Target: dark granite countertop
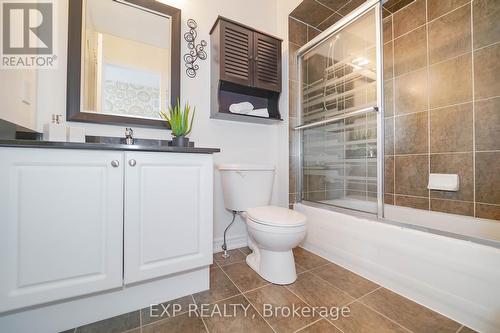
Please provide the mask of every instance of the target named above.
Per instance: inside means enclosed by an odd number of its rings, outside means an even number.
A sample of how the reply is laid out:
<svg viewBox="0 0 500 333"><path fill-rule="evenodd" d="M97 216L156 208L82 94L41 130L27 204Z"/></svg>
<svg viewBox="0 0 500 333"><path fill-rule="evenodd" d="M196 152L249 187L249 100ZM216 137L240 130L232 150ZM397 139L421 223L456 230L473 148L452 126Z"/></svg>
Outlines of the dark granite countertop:
<svg viewBox="0 0 500 333"><path fill-rule="evenodd" d="M210 154L220 152L220 148L185 147L176 147L163 144L145 144L139 139L136 144L130 145L119 143L97 142L80 143L72 142L56 142L37 140L5 139L0 141L0 147L38 148L69 149L109 150L136 151L159 152L184 153L189 153Z"/></svg>

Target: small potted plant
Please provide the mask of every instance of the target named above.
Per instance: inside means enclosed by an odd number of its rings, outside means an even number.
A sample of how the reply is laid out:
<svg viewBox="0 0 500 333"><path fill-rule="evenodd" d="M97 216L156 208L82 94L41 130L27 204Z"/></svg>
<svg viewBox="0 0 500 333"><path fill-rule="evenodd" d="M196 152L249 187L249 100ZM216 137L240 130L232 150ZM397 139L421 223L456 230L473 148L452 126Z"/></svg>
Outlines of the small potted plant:
<svg viewBox="0 0 500 333"><path fill-rule="evenodd" d="M179 99L177 99L177 104L174 106L169 106L168 115L166 112L162 111L159 112L161 118L168 121L170 125L173 137L172 144L173 146L182 147L188 147L189 142L189 138L187 136L191 133L195 112L195 108L191 109L191 107L187 102L182 111L181 108ZM193 111L190 119L189 114L190 116L191 110Z"/></svg>

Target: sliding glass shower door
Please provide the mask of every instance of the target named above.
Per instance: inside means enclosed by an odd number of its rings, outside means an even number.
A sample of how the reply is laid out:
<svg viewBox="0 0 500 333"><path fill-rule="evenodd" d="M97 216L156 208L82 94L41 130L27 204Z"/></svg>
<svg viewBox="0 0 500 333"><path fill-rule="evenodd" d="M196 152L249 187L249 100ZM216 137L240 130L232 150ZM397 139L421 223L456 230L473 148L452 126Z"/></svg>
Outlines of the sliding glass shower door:
<svg viewBox="0 0 500 333"><path fill-rule="evenodd" d="M352 20L311 45L305 45L306 50L299 50L300 104L300 113L301 125L295 129L300 131L301 166L300 183L302 200L308 201L373 213L378 213L380 188L378 158L381 134L380 97L379 71L380 51L377 22L380 18L378 5L362 11Z"/></svg>

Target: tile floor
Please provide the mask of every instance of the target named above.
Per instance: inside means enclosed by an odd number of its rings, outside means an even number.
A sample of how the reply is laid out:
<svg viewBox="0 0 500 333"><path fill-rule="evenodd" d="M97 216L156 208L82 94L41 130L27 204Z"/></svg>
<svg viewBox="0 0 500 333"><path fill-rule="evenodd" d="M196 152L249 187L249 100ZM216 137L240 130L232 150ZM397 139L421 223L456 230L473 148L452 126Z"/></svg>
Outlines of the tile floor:
<svg viewBox="0 0 500 333"><path fill-rule="evenodd" d="M220 253L214 255L214 263L210 268L210 290L187 296L163 304L164 308L177 304L178 310L175 316L171 310L161 317L150 317L148 308L140 310L77 328L67 332L80 333L102 333L117 332L138 333L243 332L343 332L347 333L356 332L403 332L426 333L435 332L466 333L474 331L458 323L392 292L366 279L301 248L294 249L298 278L295 283L285 286L279 286L268 283L246 265L245 258L251 251L247 247L230 251L231 256L227 259L223 259ZM314 307L325 308L347 309L344 316L336 312L328 313L319 310L313 314L302 312L303 315L287 316L287 311L280 311L275 315L270 316L264 304L272 304L273 309L310 309ZM196 304L199 312L188 310Z"/></svg>

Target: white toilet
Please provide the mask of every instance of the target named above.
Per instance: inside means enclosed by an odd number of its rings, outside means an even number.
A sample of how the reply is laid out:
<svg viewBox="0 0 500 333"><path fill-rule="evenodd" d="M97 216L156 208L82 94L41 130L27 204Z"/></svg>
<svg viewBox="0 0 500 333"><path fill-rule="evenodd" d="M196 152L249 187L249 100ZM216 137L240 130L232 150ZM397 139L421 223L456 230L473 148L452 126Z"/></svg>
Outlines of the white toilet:
<svg viewBox="0 0 500 333"><path fill-rule="evenodd" d="M253 252L245 259L248 265L267 281L277 284L290 284L296 280L296 275L294 259L292 251L304 238L306 234L306 216L290 209L270 205L275 170L274 166L229 164L217 166L220 171L226 209L238 212L245 218L248 232L248 245Z"/></svg>

